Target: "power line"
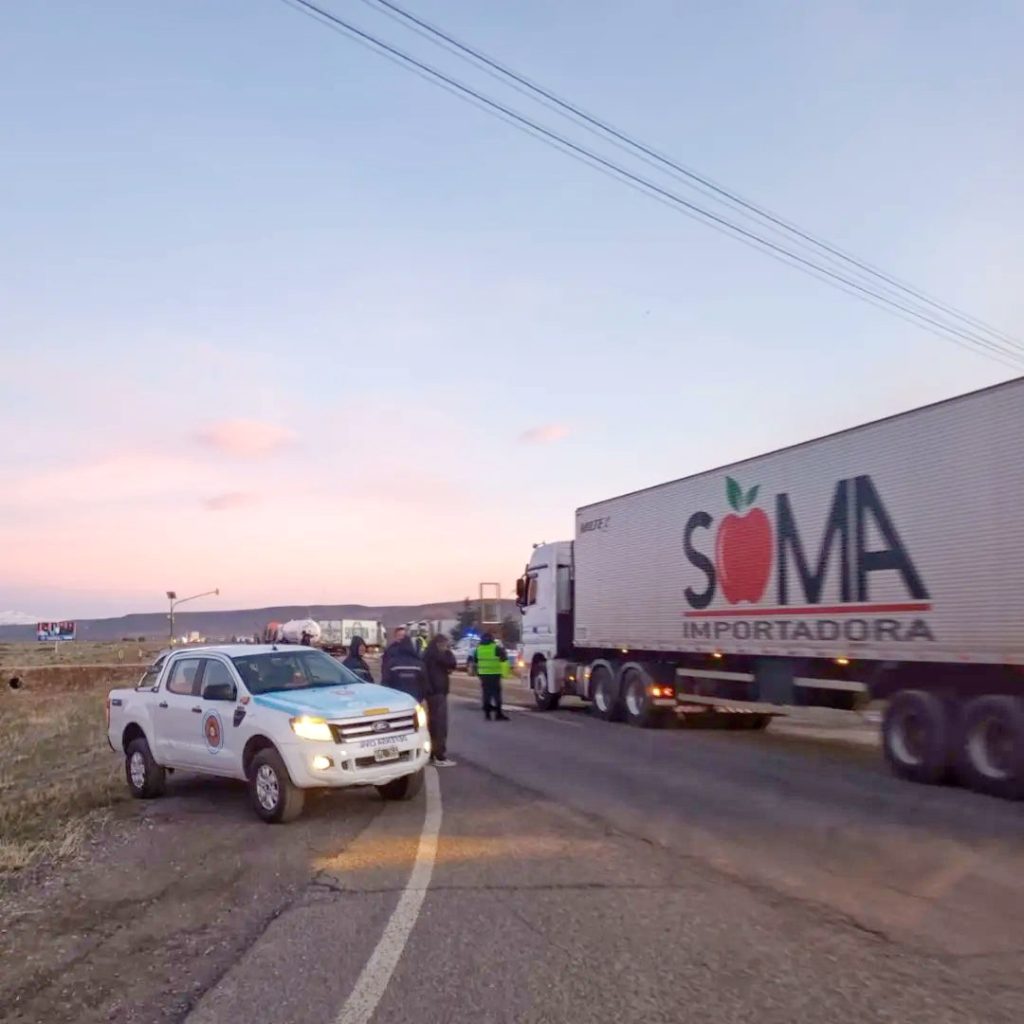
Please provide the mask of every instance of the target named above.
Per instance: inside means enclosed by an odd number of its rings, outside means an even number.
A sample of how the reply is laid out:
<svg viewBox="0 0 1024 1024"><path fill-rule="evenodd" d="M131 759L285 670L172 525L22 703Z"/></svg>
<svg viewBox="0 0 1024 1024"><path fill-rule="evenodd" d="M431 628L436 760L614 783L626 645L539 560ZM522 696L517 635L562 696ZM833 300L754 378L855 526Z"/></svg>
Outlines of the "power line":
<svg viewBox="0 0 1024 1024"><path fill-rule="evenodd" d="M1024 360L1020 353L898 301L886 294L813 261L720 216L623 167L472 88L308 0L284 0L284 2L359 43L456 94L547 143L632 186L717 230L754 247L847 293L852 289L859 297L910 318L919 326L1007 365L1017 368Z"/></svg>
<svg viewBox="0 0 1024 1024"><path fill-rule="evenodd" d="M705 194L716 196L748 215L758 218L896 290L1024 352L1024 344L1004 332L965 312L931 297L910 285L832 245L660 152L540 85L390 0L361 0L369 7L379 9L412 27L421 35L464 58L468 58L511 83L517 90L543 99L547 108L556 110L593 133L612 140L622 148L641 154L647 163L669 168L676 178L698 185Z"/></svg>

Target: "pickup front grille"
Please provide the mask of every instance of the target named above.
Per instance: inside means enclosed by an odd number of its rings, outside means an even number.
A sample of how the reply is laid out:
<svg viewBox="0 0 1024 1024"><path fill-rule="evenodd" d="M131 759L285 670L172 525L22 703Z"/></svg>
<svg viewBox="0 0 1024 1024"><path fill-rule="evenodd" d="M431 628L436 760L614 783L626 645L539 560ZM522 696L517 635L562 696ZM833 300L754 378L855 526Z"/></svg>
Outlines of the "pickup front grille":
<svg viewBox="0 0 1024 1024"><path fill-rule="evenodd" d="M413 734L416 730L416 718L414 710L387 716L376 716L340 722L328 722L335 743L342 744L373 738L397 738Z"/></svg>

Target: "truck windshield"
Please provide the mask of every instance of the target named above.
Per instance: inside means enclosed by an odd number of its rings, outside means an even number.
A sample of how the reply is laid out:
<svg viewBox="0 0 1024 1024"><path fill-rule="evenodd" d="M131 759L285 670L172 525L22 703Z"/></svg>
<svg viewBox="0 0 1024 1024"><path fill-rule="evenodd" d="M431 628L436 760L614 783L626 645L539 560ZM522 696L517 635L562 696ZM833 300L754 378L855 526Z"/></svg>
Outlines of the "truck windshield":
<svg viewBox="0 0 1024 1024"><path fill-rule="evenodd" d="M346 669L334 659L319 651L302 650L293 652L283 651L234 657L233 662L248 690L255 695L278 691L302 689L325 686L362 684L364 681Z"/></svg>

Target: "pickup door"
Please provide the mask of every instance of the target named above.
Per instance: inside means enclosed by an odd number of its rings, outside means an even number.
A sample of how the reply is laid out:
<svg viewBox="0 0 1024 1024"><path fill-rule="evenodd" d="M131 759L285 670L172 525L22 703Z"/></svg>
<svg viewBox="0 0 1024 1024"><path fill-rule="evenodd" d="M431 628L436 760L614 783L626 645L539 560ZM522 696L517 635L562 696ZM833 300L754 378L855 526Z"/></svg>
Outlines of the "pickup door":
<svg viewBox="0 0 1024 1024"><path fill-rule="evenodd" d="M239 706L239 714L235 715L238 697L243 695L234 667L225 659L210 656L202 659L200 679L200 699L193 704L201 709L199 714L193 713L189 738L188 764L206 772L242 778L242 754L249 731L243 724L245 716L243 707Z"/></svg>
<svg viewBox="0 0 1024 1024"><path fill-rule="evenodd" d="M156 696L156 707L153 715L154 731L154 756L159 763L170 766L189 766L193 763L189 758L189 747L195 737L201 738L201 713L199 691L201 658L178 655L171 658L166 668L161 686Z"/></svg>

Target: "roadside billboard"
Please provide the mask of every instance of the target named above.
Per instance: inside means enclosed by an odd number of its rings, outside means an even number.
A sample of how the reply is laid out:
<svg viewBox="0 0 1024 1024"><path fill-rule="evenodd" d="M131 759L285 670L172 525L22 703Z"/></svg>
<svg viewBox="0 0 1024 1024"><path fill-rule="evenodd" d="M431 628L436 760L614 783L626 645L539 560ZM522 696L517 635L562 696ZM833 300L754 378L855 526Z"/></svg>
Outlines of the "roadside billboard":
<svg viewBox="0 0 1024 1024"><path fill-rule="evenodd" d="M36 635L39 642L71 641L75 639L76 625L75 621L59 621L57 622L40 622L36 624Z"/></svg>

